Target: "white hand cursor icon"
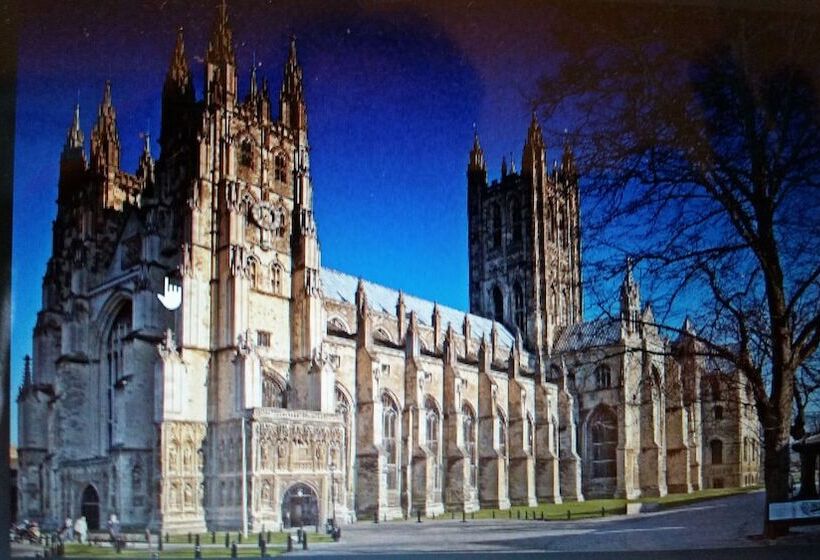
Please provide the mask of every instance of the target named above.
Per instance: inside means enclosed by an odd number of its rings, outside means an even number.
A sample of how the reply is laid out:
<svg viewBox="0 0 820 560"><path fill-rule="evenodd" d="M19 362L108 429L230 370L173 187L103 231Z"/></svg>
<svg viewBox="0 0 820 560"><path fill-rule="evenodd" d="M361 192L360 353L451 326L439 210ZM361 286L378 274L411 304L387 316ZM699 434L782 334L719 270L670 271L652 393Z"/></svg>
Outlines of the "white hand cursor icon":
<svg viewBox="0 0 820 560"><path fill-rule="evenodd" d="M164 294L156 294L159 300L165 308L172 311L177 309L181 304L182 294L181 287L170 284L169 278L165 278Z"/></svg>

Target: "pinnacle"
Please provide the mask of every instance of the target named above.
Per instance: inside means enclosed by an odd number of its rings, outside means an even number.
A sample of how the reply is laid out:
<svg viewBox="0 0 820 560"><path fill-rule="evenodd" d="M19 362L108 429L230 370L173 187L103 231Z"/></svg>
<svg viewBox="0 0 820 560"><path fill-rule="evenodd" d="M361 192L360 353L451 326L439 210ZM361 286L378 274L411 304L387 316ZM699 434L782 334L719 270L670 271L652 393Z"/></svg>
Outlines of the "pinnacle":
<svg viewBox="0 0 820 560"><path fill-rule="evenodd" d="M80 106L78 102L75 106L73 116L73 121L68 133L65 146L65 150L81 148L83 147L84 137L80 125Z"/></svg>
<svg viewBox="0 0 820 560"><path fill-rule="evenodd" d="M235 55L232 43L232 32L228 24L227 8L225 2L221 2L219 9L219 13L213 29L208 48L207 55L207 61L214 64L225 63L235 65Z"/></svg>
<svg viewBox="0 0 820 560"><path fill-rule="evenodd" d="M166 79L180 86L185 86L190 80L190 71L185 57L183 31L182 26L178 29L176 42L170 66L169 67Z"/></svg>

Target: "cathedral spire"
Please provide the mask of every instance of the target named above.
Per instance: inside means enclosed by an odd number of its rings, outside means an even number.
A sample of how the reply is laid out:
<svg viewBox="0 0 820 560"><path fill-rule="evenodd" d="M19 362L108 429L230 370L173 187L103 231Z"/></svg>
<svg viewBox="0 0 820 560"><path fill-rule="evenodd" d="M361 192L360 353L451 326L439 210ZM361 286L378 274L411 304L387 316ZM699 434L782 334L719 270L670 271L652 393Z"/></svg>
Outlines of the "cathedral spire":
<svg viewBox="0 0 820 560"><path fill-rule="evenodd" d="M620 313L623 326L626 332L631 333L637 331L640 320L640 295L639 288L633 277L633 263L631 258L627 258L626 263L626 269L620 292Z"/></svg>
<svg viewBox="0 0 820 560"><path fill-rule="evenodd" d="M296 38L292 35L290 45L288 59L285 66L284 75L280 97L280 119L282 123L295 131L306 131L307 126L306 119L306 110L303 91L302 70L298 63L296 52Z"/></svg>
<svg viewBox="0 0 820 560"><path fill-rule="evenodd" d="M522 156L522 174L530 176L539 176L546 173L547 168L546 151L542 130L538 121L535 111L533 111Z"/></svg>
<svg viewBox="0 0 820 560"><path fill-rule="evenodd" d="M98 171L102 171L106 169L118 169L120 161L120 146L116 122L116 113L112 103L111 82L106 80L102 101L99 107L97 121L92 131L91 142L91 160L92 168Z"/></svg>
<svg viewBox="0 0 820 560"><path fill-rule="evenodd" d="M73 119L71 127L69 129L63 151L63 159L77 159L84 158L84 137L80 125L80 104L76 103L73 114Z"/></svg>
<svg viewBox="0 0 820 560"><path fill-rule="evenodd" d="M154 179L154 160L151 153L150 140L150 133L146 132L143 136L144 140L143 152L141 154L137 172L137 176L141 178L145 184L153 183Z"/></svg>
<svg viewBox="0 0 820 560"><path fill-rule="evenodd" d="M31 386L32 382L31 365L31 358L28 354L24 358L24 369L23 384L23 388L27 388Z"/></svg>
<svg viewBox="0 0 820 560"><path fill-rule="evenodd" d="M470 156L469 171L486 171L486 164L483 151L480 145L478 133L474 127L474 140L472 148L470 152Z"/></svg>
<svg viewBox="0 0 820 560"><path fill-rule="evenodd" d="M560 168L562 177L571 181L575 178L576 174L574 153L568 137L565 133L564 143Z"/></svg>
<svg viewBox="0 0 820 560"><path fill-rule="evenodd" d="M175 46L171 61L166 76L166 88L172 87L181 92L186 92L191 89L191 73L185 55L184 47L183 28L179 27L177 33L177 37Z"/></svg>
<svg viewBox="0 0 820 560"><path fill-rule="evenodd" d="M208 47L206 58L209 64L222 65L226 63L235 66L235 54L232 42L232 32L228 24L227 6L224 0L220 3L217 19L214 25Z"/></svg>

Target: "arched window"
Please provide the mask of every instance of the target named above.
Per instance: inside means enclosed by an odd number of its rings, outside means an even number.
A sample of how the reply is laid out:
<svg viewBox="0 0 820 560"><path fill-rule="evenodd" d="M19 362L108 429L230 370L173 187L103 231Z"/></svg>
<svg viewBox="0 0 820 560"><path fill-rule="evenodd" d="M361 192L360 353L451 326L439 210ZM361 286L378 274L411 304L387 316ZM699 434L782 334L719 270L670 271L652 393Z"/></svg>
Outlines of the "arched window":
<svg viewBox="0 0 820 560"><path fill-rule="evenodd" d="M396 404L389 395L384 394L382 398L383 413L382 440L382 445L384 450L387 475L386 485L389 490L394 490L398 489L399 470L398 447L397 440L398 408Z"/></svg>
<svg viewBox="0 0 820 560"><path fill-rule="evenodd" d="M124 347L126 337L132 329L132 307L130 301L122 306L112 324L106 342L106 358L108 366L107 414L108 446L113 446L115 431L118 427L115 412L114 400L115 390L121 379L125 376Z"/></svg>
<svg viewBox="0 0 820 560"><path fill-rule="evenodd" d="M496 420L496 448L500 455L507 457L507 426L506 419L500 409L497 409Z"/></svg>
<svg viewBox="0 0 820 560"><path fill-rule="evenodd" d="M286 160L284 154L280 153L276 153L274 160L274 177L275 181L282 182L286 182Z"/></svg>
<svg viewBox="0 0 820 560"><path fill-rule="evenodd" d="M437 406L431 397L427 397L425 401L426 417L426 445L430 452L432 459L433 480L435 489L441 488L441 468L439 438L440 417Z"/></svg>
<svg viewBox="0 0 820 560"><path fill-rule="evenodd" d="M711 459L711 463L716 465L723 463L723 446L722 441L715 439L710 442Z"/></svg>
<svg viewBox="0 0 820 560"><path fill-rule="evenodd" d="M514 315L515 319L515 323L522 335L525 336L526 334L525 307L523 290L518 282L516 282L513 291Z"/></svg>
<svg viewBox="0 0 820 560"><path fill-rule="evenodd" d="M282 266L278 262L274 262L271 266L271 290L274 294L281 295L282 271Z"/></svg>
<svg viewBox="0 0 820 560"><path fill-rule="evenodd" d="M501 246L502 240L502 214L499 205L495 204L492 207L492 231L493 247L497 248Z"/></svg>
<svg viewBox="0 0 820 560"><path fill-rule="evenodd" d="M285 386L275 378L274 374L268 373L263 373L263 392L262 407L287 408L287 391Z"/></svg>
<svg viewBox="0 0 820 560"><path fill-rule="evenodd" d="M714 377L711 381L711 386L712 400L715 401L721 400L721 390L719 380Z"/></svg>
<svg viewBox="0 0 820 560"><path fill-rule="evenodd" d="M520 243L522 239L522 215L520 205L518 199L513 199L511 207L511 216L512 238L512 243Z"/></svg>
<svg viewBox="0 0 820 560"><path fill-rule="evenodd" d="M746 437L744 437L743 444L743 461L745 462L749 462L749 439Z"/></svg>
<svg viewBox="0 0 820 560"><path fill-rule="evenodd" d="M605 389L611 387L611 370L609 366L605 364L601 364L596 368L595 373L596 387L599 389Z"/></svg>
<svg viewBox="0 0 820 560"><path fill-rule="evenodd" d="M475 415L469 405L465 404L462 408L463 421L462 425L463 433L463 439L466 451L469 458L470 466L470 483L473 487L477 487L477 463L476 428Z"/></svg>
<svg viewBox="0 0 820 560"><path fill-rule="evenodd" d="M239 165L246 167L252 167L253 160L252 149L252 144L250 140L246 139L241 142L240 148Z"/></svg>
<svg viewBox="0 0 820 560"><path fill-rule="evenodd" d="M714 407L714 416L715 420L719 420L723 419L723 407L719 405L718 405Z"/></svg>
<svg viewBox="0 0 820 560"><path fill-rule="evenodd" d="M492 293L493 298L494 312L494 317L495 321L501 323L504 319L504 308L503 295L499 287L495 286Z"/></svg>
<svg viewBox="0 0 820 560"><path fill-rule="evenodd" d="M250 287L255 289L257 287L258 275L258 263L257 258L251 257L247 261L247 273L248 283Z"/></svg>
<svg viewBox="0 0 820 560"><path fill-rule="evenodd" d="M592 478L614 478L617 472L616 461L616 452L618 439L617 418L609 407L599 406L592 414L588 422L588 431Z"/></svg>

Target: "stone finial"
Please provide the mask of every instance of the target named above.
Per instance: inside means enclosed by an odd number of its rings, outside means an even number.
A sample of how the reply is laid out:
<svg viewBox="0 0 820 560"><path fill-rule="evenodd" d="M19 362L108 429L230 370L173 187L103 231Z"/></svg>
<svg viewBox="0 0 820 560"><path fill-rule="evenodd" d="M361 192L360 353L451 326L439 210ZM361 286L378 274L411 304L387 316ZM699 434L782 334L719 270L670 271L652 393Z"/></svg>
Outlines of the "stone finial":
<svg viewBox="0 0 820 560"><path fill-rule="evenodd" d="M213 28L207 51L207 62L214 64L228 63L235 66L235 55L232 40L232 32L228 24L227 8L224 1L220 3L218 16Z"/></svg>
<svg viewBox="0 0 820 560"><path fill-rule="evenodd" d="M367 308L367 298L363 280L359 277L358 281L355 299L357 309L360 315L366 314Z"/></svg>

